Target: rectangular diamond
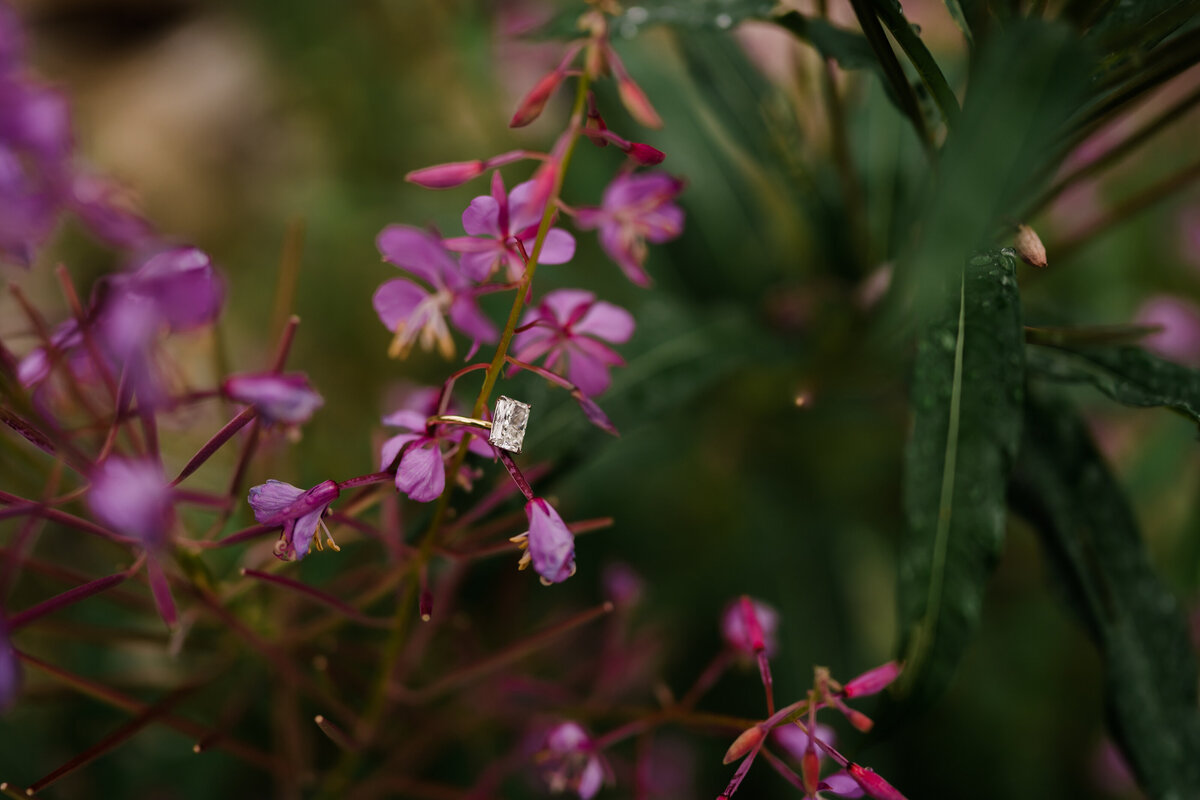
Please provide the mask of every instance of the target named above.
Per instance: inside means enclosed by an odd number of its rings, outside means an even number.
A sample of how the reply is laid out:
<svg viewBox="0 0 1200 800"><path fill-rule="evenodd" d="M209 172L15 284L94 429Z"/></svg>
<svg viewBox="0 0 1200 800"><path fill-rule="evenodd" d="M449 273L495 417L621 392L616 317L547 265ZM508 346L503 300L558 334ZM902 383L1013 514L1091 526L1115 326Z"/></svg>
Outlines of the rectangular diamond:
<svg viewBox="0 0 1200 800"><path fill-rule="evenodd" d="M489 441L492 445L513 453L520 454L528 420L530 405L501 395L496 402Z"/></svg>

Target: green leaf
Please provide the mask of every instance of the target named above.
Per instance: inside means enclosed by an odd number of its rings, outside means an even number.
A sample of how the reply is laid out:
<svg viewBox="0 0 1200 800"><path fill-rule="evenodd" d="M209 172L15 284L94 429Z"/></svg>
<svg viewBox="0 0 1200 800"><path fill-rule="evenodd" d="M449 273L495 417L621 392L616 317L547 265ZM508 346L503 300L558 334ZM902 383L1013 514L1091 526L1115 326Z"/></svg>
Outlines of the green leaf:
<svg viewBox="0 0 1200 800"><path fill-rule="evenodd" d="M881 68L870 45L863 35L836 26L824 20L808 17L796 11L790 11L777 17L773 21L800 39L810 43L823 58L835 60L843 69L872 69L882 76Z"/></svg>
<svg viewBox="0 0 1200 800"><path fill-rule="evenodd" d="M1070 349L1030 345L1027 355L1030 371L1061 382L1090 384L1117 402L1133 407L1166 407L1186 416L1200 425L1200 370L1185 367L1157 357L1138 347L1093 347Z"/></svg>
<svg viewBox="0 0 1200 800"><path fill-rule="evenodd" d="M1069 407L1046 400L1031 390L1027 406L1024 436L1010 494L1014 510L1026 517L1036 528L1050 560L1105 663L1105 703L1110 730L1148 795L1155 800L1181 800L1200 796L1200 715L1197 711L1197 667L1184 618L1174 597L1162 586L1150 564L1131 509L1121 489L1093 445L1082 421Z"/></svg>
<svg viewBox="0 0 1200 800"><path fill-rule="evenodd" d="M917 71L932 96L948 126L953 126L957 121L960 110L956 97L932 55L915 29L908 21L898 0L873 0L880 17L884 22Z"/></svg>
<svg viewBox="0 0 1200 800"><path fill-rule="evenodd" d="M974 46L974 40L973 33L967 19L962 6L959 0L945 0L945 4L952 18L963 34L969 44Z"/></svg>
<svg viewBox="0 0 1200 800"><path fill-rule="evenodd" d="M912 385L914 423L905 454L904 501L908 535L902 554L899 579L900 616L907 640L902 696L917 707L929 704L947 686L978 624L985 587L1002 548L1005 520L1005 487L1019 441L1024 375L1022 320L1013 256L1000 252L974 256L965 266L960 290L944 303L943 311L919 338Z"/></svg>
<svg viewBox="0 0 1200 800"><path fill-rule="evenodd" d="M1194 0L1119 0L1110 4L1106 14L1100 17L1088 32L1089 36L1097 37L1113 46L1127 48L1148 49L1154 47L1161 39L1199 14Z"/></svg>

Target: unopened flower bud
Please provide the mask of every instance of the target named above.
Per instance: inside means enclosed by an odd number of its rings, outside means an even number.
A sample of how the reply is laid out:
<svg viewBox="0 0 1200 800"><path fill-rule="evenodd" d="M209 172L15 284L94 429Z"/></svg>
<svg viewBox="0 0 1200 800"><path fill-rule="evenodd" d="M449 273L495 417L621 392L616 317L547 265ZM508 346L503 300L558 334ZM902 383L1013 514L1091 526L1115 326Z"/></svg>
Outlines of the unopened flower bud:
<svg viewBox="0 0 1200 800"><path fill-rule="evenodd" d="M723 760L723 764L729 764L742 758L760 746L765 736L764 730L760 726L756 725L742 732L727 750Z"/></svg>
<svg viewBox="0 0 1200 800"><path fill-rule="evenodd" d="M662 120L642 90L634 80L628 76L624 76L618 82L618 90L621 101L632 116L641 124L649 128L658 129L663 126Z"/></svg>
<svg viewBox="0 0 1200 800"><path fill-rule="evenodd" d="M665 155L662 151L643 143L632 142L627 152L630 157L640 164L646 166L652 166L660 163L665 159Z"/></svg>
<svg viewBox="0 0 1200 800"><path fill-rule="evenodd" d="M801 763L802 768L801 775L806 793L811 796L815 796L819 786L820 761L819 756L810 741L810 745L804 754Z"/></svg>
<svg viewBox="0 0 1200 800"><path fill-rule="evenodd" d="M482 174L485 170L485 163L479 159L473 161L445 163L412 171L406 174L405 180L426 188L435 189L453 188L469 181Z"/></svg>
<svg viewBox="0 0 1200 800"><path fill-rule="evenodd" d="M894 787L871 769L862 767L852 762L847 769L850 775L866 793L877 800L907 800L904 796Z"/></svg>
<svg viewBox="0 0 1200 800"><path fill-rule="evenodd" d="M1048 264L1046 250L1040 238L1032 228L1024 224L1020 224L1015 239L1015 246L1017 253L1022 260L1034 267L1043 268Z"/></svg>
<svg viewBox="0 0 1200 800"><path fill-rule="evenodd" d="M562 71L556 69L541 78L520 103L510 122L510 127L516 128L528 125L540 115L549 99L557 88L564 75Z"/></svg>
<svg viewBox="0 0 1200 800"><path fill-rule="evenodd" d="M843 694L846 698L850 698L875 694L883 690L899 676L903 665L896 661L891 661L872 669L850 680L844 685Z"/></svg>
<svg viewBox="0 0 1200 800"><path fill-rule="evenodd" d="M844 714L853 727L862 732L869 732L873 726L873 720L863 713L853 709L848 709Z"/></svg>

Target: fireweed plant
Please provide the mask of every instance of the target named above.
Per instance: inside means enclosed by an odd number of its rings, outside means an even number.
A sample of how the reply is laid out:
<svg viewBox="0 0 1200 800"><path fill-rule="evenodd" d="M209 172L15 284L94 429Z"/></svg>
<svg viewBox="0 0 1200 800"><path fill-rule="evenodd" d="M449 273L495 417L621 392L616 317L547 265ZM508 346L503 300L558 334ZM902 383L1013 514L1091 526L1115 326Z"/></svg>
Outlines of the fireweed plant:
<svg viewBox="0 0 1200 800"><path fill-rule="evenodd" d="M575 574L575 535L606 526L608 520L567 521L516 464L532 408L502 395L490 406L498 381L519 372L533 373L570 396L591 423L615 435L616 430L596 401L624 361L616 349L636 332L633 314L582 289L559 289L539 295L534 280L540 264L568 264L575 254L575 237L562 224L597 233L602 249L635 285L649 287L648 245L668 241L683 232L682 179L655 169L665 153L611 131L590 87L615 79L620 99L634 121L655 129L663 122L609 43L608 17L600 6L579 18L584 37L568 44L561 61L521 102L510 124L521 127L539 116L556 90L573 83L574 100L566 125L549 152L522 151L414 170L406 179L428 189L451 189L481 177L488 187L462 212L462 237L395 223L378 234L378 252L403 275L382 282L371 301L390 337L389 354L402 359L416 347L452 358L465 339L469 358L438 387L413 387L381 424L396 433L381 443L377 471L302 487L275 478L249 488L246 498L257 525L225 534L256 453L272 440L295 436L324 403L305 375L285 368L298 319L283 327L274 357L260 371L230 375L197 389L170 350L173 337L202 336L218 321L226 284L204 252L168 243L122 201L119 190L75 165L64 98L24 74L20 31L9 8L0 5L0 185L6 204L1 254L6 262L29 268L60 214L73 211L97 235L123 249L128 269L100 279L85 302L64 266L55 271L69 316L56 324L13 286L27 329L0 350L5 426L55 462L49 481L39 495L0 492L1 515L22 522L3 550L5 596L24 570L48 569L70 588L0 618L0 708L16 703L29 670L130 712L131 723L20 789L10 775L0 788L11 795L37 795L153 722L194 736L196 753L216 748L271 771L276 757L227 733L228 721L197 723L172 708L197 686L188 683L157 702L144 703L35 655L22 643L37 621L94 596L143 582L177 652L203 617L211 616L261 653L282 680L322 709L314 723L343 753L332 769L302 779L327 797L406 787L419 794L421 782L384 771L362 774L390 746L386 720L398 705L426 702L468 687L538 646L632 602L631 576L613 583L612 600L416 690L402 676L428 640L410 624L414 617L434 626L470 563L509 551L548 586ZM870 723L844 701L885 688L900 670L894 663L841 686L822 669L808 698L775 711L769 661L775 646L775 611L744 597L731 605L722 622L726 646L683 699L602 734L566 718L527 721L521 746L499 770L482 775L475 792L488 793L506 771L526 771L551 790L590 798L617 780L607 755L616 745L669 724L737 732L746 722L691 710L726 668L742 659L757 666L766 689L767 717L739 735L726 760L743 759L722 797L732 796L758 754L809 798L821 791L847 796L900 797L883 780L843 758L815 713L834 707L864 730ZM256 585L297 595L331 613L317 625L358 624L389 629L369 690L341 690L328 663L316 677L289 657L287 644L264 639L238 614L237 597ZM369 591L351 603L287 576L281 564L340 549L335 527L386 552L390 562ZM47 523L110 543L124 564L112 574L88 580L37 559L32 548ZM615 151L618 167L597 205L566 203L560 191L579 142ZM202 404L223 403L231 416L176 473L165 468L163 432ZM410 542L390 514L378 523L363 514L393 492L433 508L426 529ZM218 581L203 559L211 550L247 547L274 536L275 567L250 548L235 581ZM189 488L189 479L227 446L237 450L225 493ZM511 293L512 307L502 326L487 317L477 299L487 293ZM502 465L513 483L489 493L473 492L490 463ZM401 586L391 622L368 615L367 607ZM523 522L491 513L515 491L525 498ZM478 377L480 386L465 415L456 407L455 386ZM533 173L508 188L499 168L534 161ZM455 491L472 492L473 502L450 515ZM440 561L454 566L439 584L430 578ZM197 507L217 516L203 530L196 525ZM799 771L768 747L768 734ZM820 778L822 763L831 760L839 770ZM489 360L470 360L484 348L493 348Z"/></svg>
<svg viewBox="0 0 1200 800"><path fill-rule="evenodd" d="M883 693L888 726L943 693L978 623L984 587L1001 549L1007 504L1035 527L1106 664L1105 702L1115 745L1152 798L1200 794L1196 670L1176 603L1149 568L1132 513L1075 411L1052 391L1056 383L1090 384L1128 406L1167 406L1200 421L1200 374L1135 347L1149 327L1025 325L1015 258L1039 268L1196 177L1195 164L1048 248L1025 220L1200 102L1195 90L1095 159L1077 153L1135 100L1200 61L1191 3L949 3L970 53L963 104L898 2L850 0L858 31L840 27L823 1L813 16L750 0L636 5L592 0L549 26L567 40L557 64L525 93L509 123L520 128L543 115L559 92L574 99L552 146L414 169L406 180L428 190L476 191L461 213L461 233L392 223L374 242L390 273L370 298L392 358L428 350L456 363L437 385L411 387L381 419L376 459L360 473L299 486L274 477L250 486L249 472L296 437L324 403L306 375L288 366L298 318L274 328L274 353L250 371L196 375L180 348L213 340L227 284L204 251L170 241L139 216L122 188L90 171L74 153L65 98L29 75L16 15L0 2L0 260L16 269L33 269L58 222L69 215L118 252L124 269L95 281L85 299L65 265L53 270L64 302L52 311L10 285L19 321L4 320L0 368L6 450L34 480L0 488L0 518L13 526L0 551L0 713L49 685L79 693L128 714L129 720L65 761L22 765L30 774L0 775L0 794L33 797L154 725L186 735L200 758L216 749L268 775L287 796L500 798L515 780L574 796L683 797L656 739L669 728L719 737L731 775L705 795L732 798L758 762L804 797L904 797L890 782L852 758L827 722L837 714L859 733L875 729L858 700ZM902 317L917 339L911 378L913 418L904 467L905 544L899 572L901 639L896 658L843 682L819 666L806 693L777 704L772 673L780 614L763 601L741 595L716 620L724 645L678 697L655 674L653 632L635 622L642 581L627 567L605 573L605 601L497 647L455 616L471 570L498 556L548 587L576 574L576 536L609 527L611 519L564 519L557 499L534 490L554 465L524 466L524 435L540 414L499 383L526 372L547 384L601 431L617 433L600 403L638 326L633 314L583 288L545 290L534 280L544 264L571 276L578 235L595 233L601 251L634 286L650 288L649 247L681 236L685 180L659 167L668 156L616 119L657 130L664 120L610 42L657 22L721 31L747 19L769 22L818 50L847 235L836 250L862 284L861 305ZM929 173L921 200L891 221L900 243L881 249L863 216L839 73L868 66L905 122ZM166 650L191 671L158 697L135 694L72 669L43 643L70 613L90 611L96 595L167 627ZM732 669L756 673L764 689L764 711L741 717L697 708ZM598 197L563 196L575 150L594 146L611 155L612 173ZM241 655L266 663L278 742L268 748L252 729L257 686L238 685ZM430 777L431 766L501 735L511 746L479 772L448 785ZM524 663L570 635L594 637L600 658L572 661L552 680ZM42 535L104 548L104 575L48 555ZM181 425L205 414L225 420L178 468L169 468ZM293 563L317 557L331 561L372 554L320 588L300 579ZM15 610L8 605L18 581L33 575L58 589ZM619 706L623 691L654 688L655 707ZM212 708L194 703L214 681L233 689ZM512 296L505 319L490 318L483 295ZM200 488L200 472L222 471L219 489ZM314 761L307 743L318 730L325 748ZM624 110L604 106L608 82ZM362 629L338 648L333 632Z"/></svg>

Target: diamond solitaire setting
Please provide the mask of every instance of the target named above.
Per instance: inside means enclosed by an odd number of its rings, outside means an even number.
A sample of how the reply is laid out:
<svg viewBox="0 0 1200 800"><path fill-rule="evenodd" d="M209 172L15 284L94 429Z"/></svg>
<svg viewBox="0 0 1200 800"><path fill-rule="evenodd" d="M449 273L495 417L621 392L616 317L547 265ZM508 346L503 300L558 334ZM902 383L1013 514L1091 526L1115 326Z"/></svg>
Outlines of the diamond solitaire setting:
<svg viewBox="0 0 1200 800"><path fill-rule="evenodd" d="M495 405L489 443L498 448L514 453L521 453L531 405L500 395Z"/></svg>

